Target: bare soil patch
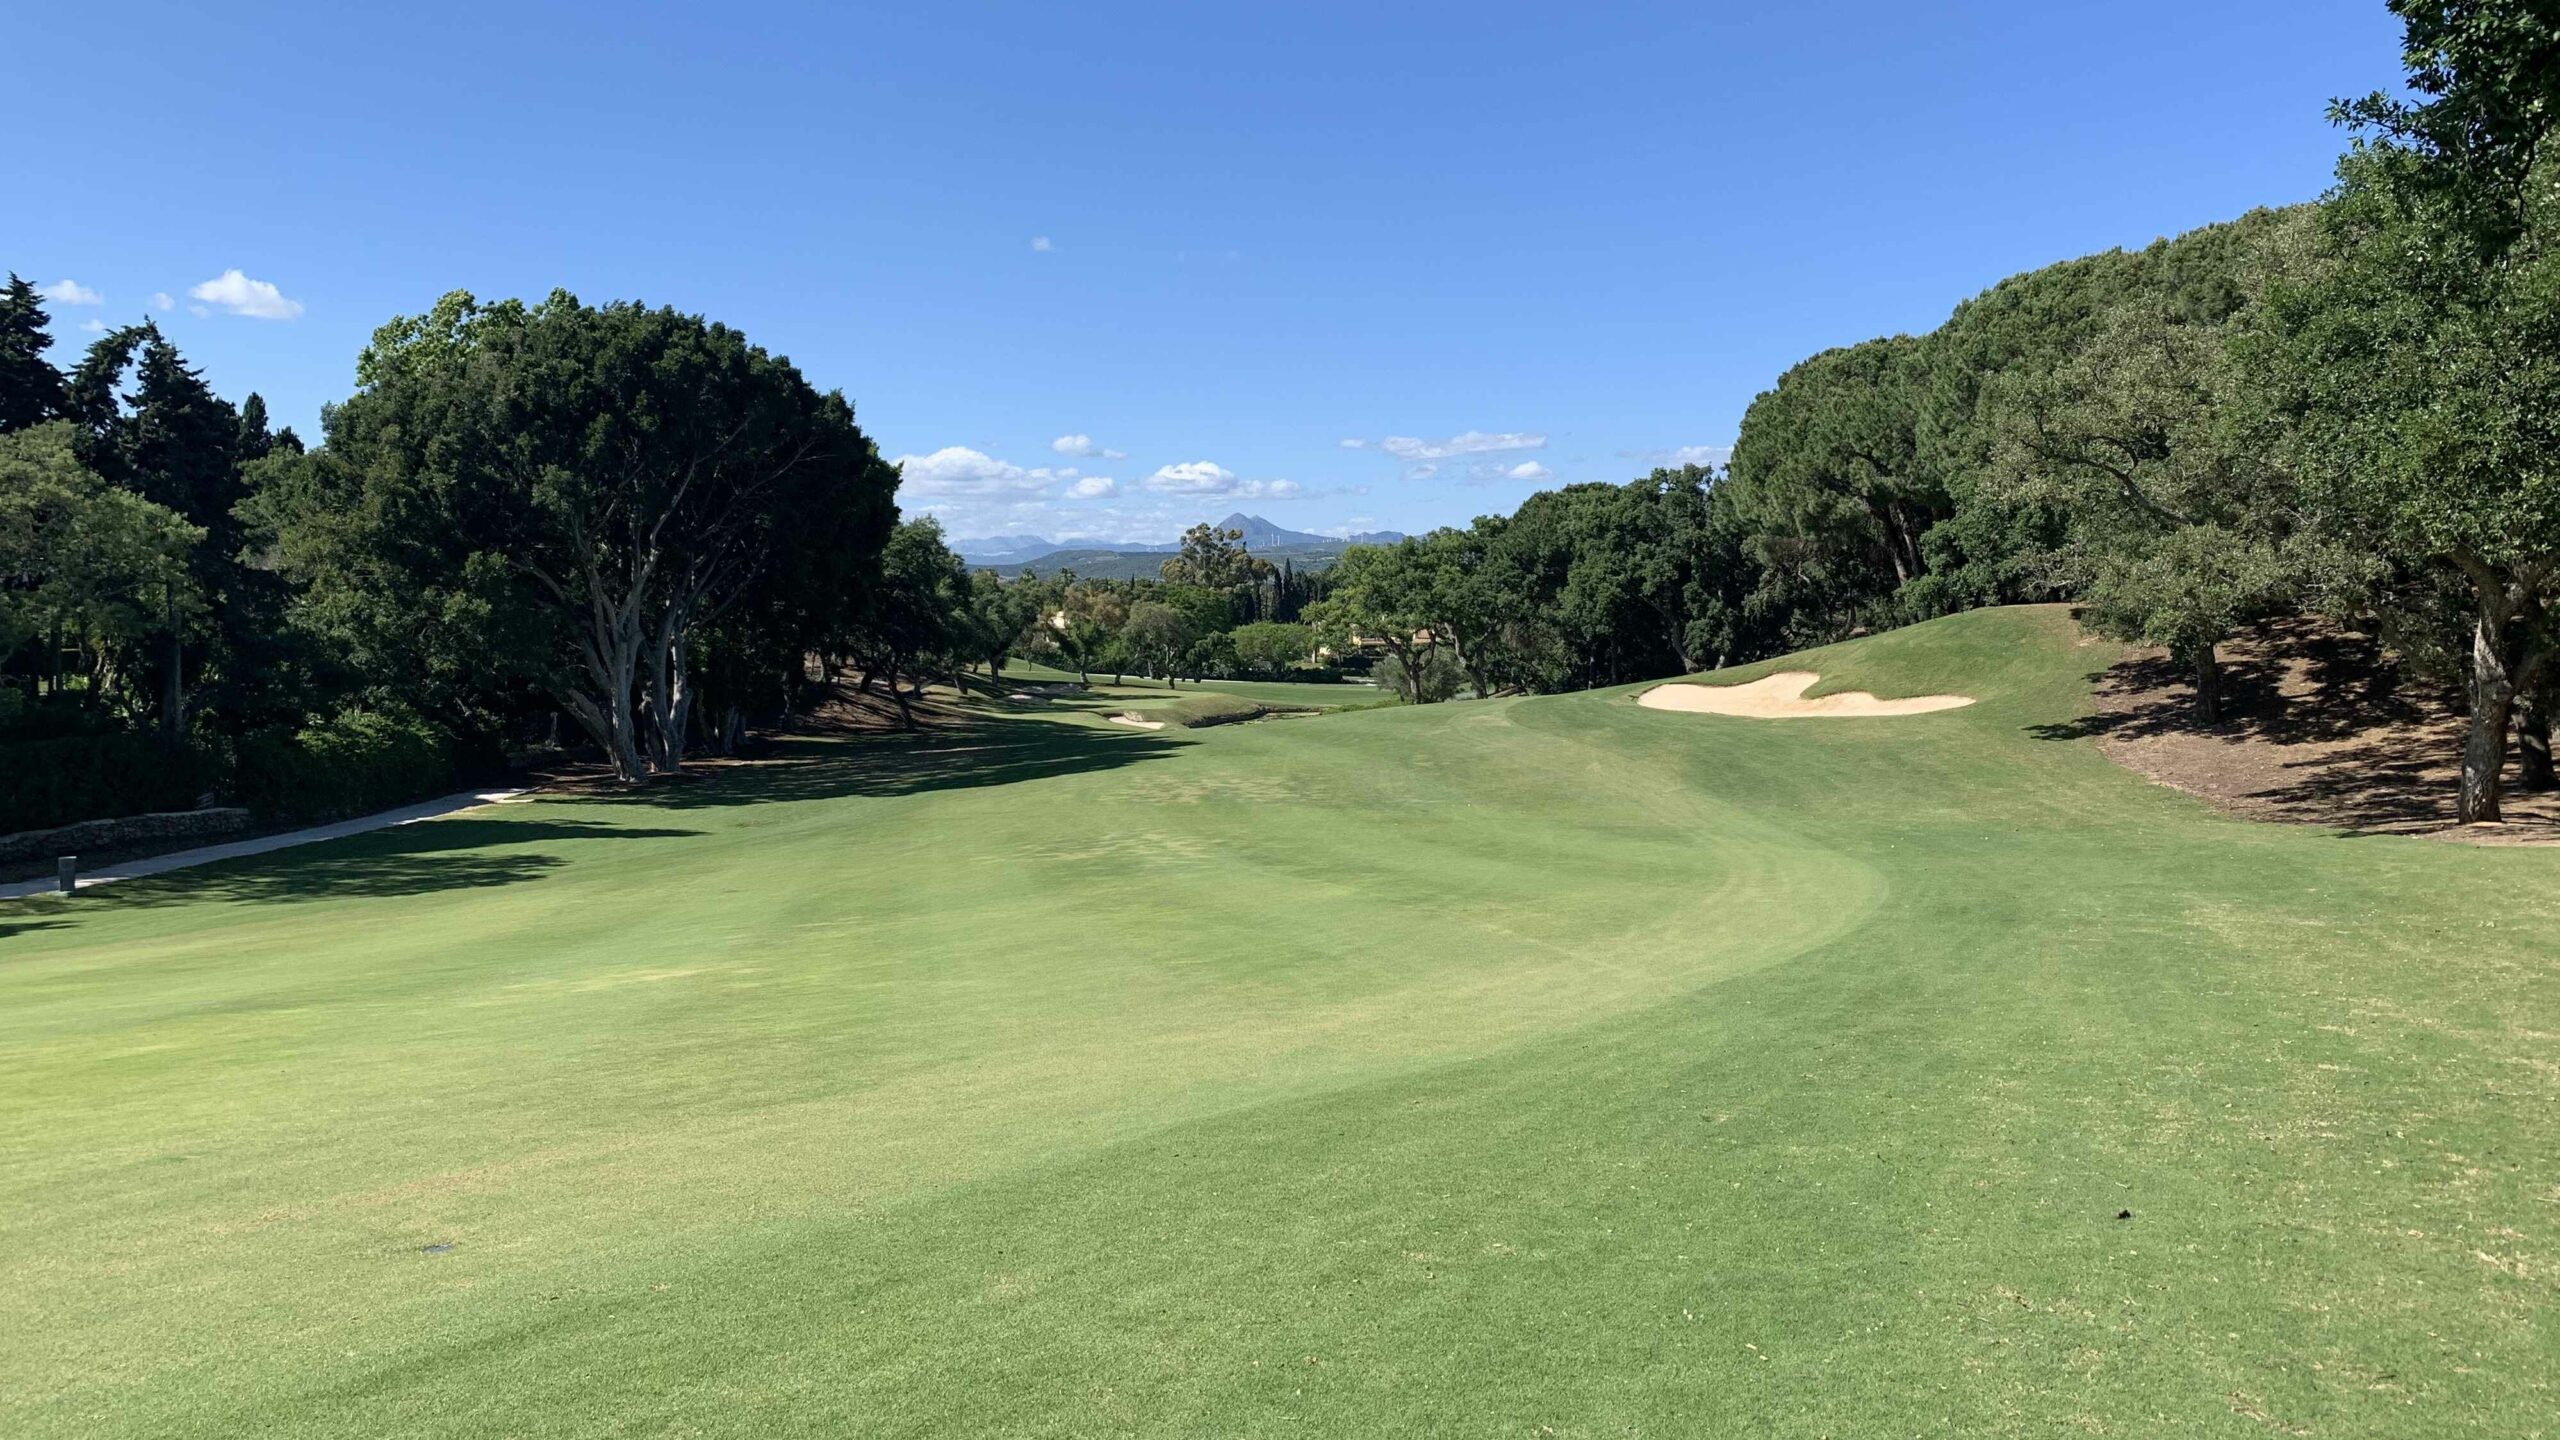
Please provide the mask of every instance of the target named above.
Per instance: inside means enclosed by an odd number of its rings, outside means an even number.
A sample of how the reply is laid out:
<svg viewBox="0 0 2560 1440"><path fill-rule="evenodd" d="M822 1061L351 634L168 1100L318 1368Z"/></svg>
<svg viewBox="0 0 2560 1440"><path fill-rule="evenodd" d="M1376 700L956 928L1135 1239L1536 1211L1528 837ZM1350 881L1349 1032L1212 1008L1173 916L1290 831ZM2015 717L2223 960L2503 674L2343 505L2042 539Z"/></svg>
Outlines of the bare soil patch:
<svg viewBox="0 0 2560 1440"><path fill-rule="evenodd" d="M2460 698L2411 674L2376 640L2323 620L2298 618L2254 627L2223 649L2227 701L2223 721L2207 727L2193 717L2190 679L2161 652L2139 652L2095 678L2096 712L2082 722L2049 731L2058 737L2095 736L2101 750L2120 765L2243 818L2315 825L2361 834L2421 835L2481 843L2560 843L2560 794L2520 792L2513 757L2507 775L2504 824L2461 827L2454 819L2465 717Z"/></svg>
<svg viewBox="0 0 2560 1440"><path fill-rule="evenodd" d="M1853 691L1808 698L1803 694L1821 678L1814 672L1782 671L1738 686L1680 682L1658 686L1638 697L1638 703L1647 708L1763 719L1830 717L1890 717L1927 713L1972 705L1972 697L1947 694L1884 700L1868 692Z"/></svg>

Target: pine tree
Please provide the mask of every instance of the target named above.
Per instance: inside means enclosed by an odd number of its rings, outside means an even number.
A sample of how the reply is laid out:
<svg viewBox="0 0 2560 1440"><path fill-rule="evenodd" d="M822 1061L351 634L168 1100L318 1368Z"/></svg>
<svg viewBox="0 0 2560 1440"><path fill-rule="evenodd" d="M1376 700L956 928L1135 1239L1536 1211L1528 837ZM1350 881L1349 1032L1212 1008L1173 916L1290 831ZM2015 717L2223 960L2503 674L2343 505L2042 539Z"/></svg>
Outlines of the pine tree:
<svg viewBox="0 0 2560 1440"><path fill-rule="evenodd" d="M52 343L41 298L33 285L12 273L4 290L0 290L0 434L24 428L58 417L64 412L65 395L62 377L43 356Z"/></svg>
<svg viewBox="0 0 2560 1440"><path fill-rule="evenodd" d="M238 430L235 451L238 461L243 464L262 458L273 451L278 445L278 437L270 431L266 405L260 393L252 392L240 406Z"/></svg>

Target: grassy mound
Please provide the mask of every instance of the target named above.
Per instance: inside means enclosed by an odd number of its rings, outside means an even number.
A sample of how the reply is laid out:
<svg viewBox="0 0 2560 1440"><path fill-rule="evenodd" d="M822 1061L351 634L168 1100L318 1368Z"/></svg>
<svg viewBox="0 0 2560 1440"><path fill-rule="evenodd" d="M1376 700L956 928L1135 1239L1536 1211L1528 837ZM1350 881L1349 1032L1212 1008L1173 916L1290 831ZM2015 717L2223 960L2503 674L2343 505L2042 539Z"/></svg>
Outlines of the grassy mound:
<svg viewBox="0 0 2560 1440"><path fill-rule="evenodd" d="M998 710L924 735L805 741L767 765L627 799L553 800L0 911L0 1214L7 1433L1391 1434L2532 1434L2553 1414L2553 1175L2560 1119L2560 857L2240 823L2116 769L2080 736L2090 674L2114 658L2049 608L1976 613L1773 663L1881 695L1973 694L1965 710L1800 727L1647 710L1623 691L1377 711L1176 736Z"/></svg>
<svg viewBox="0 0 2560 1440"><path fill-rule="evenodd" d="M1197 730L1205 725L1230 725L1238 720L1259 720L1273 709L1261 703L1203 688L1203 691L1149 705L1138 714L1182 730Z"/></svg>

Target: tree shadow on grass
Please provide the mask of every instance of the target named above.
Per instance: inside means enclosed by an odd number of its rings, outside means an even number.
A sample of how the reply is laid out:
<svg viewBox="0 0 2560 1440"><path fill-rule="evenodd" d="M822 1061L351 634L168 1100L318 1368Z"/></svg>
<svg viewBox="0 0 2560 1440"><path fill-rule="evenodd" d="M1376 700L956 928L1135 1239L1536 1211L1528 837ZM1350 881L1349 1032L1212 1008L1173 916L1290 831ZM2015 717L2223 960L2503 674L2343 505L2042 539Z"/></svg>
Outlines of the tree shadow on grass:
<svg viewBox="0 0 2560 1440"><path fill-rule="evenodd" d="M1119 768L1170 755L1184 744L1141 732L1115 733L1051 721L998 714L972 714L912 733L789 736L773 741L765 759L635 791L600 793L578 801L642 805L675 810L859 797L891 797L1015 784Z"/></svg>
<svg viewBox="0 0 2560 1440"><path fill-rule="evenodd" d="M554 842L681 838L703 833L687 829L632 827L580 820L454 817L392 827L333 841L125 881L82 892L69 903L96 909L136 909L208 902L265 903L411 895L447 890L484 888L532 880L568 862L550 853L476 853L491 849Z"/></svg>

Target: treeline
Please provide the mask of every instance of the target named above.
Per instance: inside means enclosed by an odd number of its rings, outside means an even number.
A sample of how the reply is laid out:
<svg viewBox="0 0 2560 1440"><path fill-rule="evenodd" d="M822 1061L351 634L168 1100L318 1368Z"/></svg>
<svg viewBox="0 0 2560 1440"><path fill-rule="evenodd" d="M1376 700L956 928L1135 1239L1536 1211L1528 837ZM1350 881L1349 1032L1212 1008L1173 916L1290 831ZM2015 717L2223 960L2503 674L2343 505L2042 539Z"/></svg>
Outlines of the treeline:
<svg viewBox="0 0 2560 1440"><path fill-rule="evenodd" d="M105 333L67 373L47 363L48 320L35 290L13 276L0 306L0 773L0 830L188 804L210 791L292 815L367 808L505 765L509 753L583 738L629 782L679 769L687 751L734 747L746 726L806 702L812 655L851 657L887 678L946 648L985 653L983 595L928 522L898 524L895 471L856 424L850 404L725 327L660 308L584 305L571 296L483 305L463 293L379 329L359 361L357 392L324 412L322 445L268 429L261 400L222 401L151 324Z"/></svg>
<svg viewBox="0 0 2560 1440"><path fill-rule="evenodd" d="M1161 562L1159 579L1078 578L1071 569L1046 579L1032 572L1007 585L1026 620L1011 648L1089 679L1094 672L1109 672L1116 680L1135 673L1172 682L1177 678L1331 681L1341 679L1344 662L1365 669L1365 657L1319 656L1316 632L1304 619L1333 587L1325 570L1299 571L1289 561L1277 566L1250 554L1241 532L1203 523L1185 532L1179 552Z"/></svg>
<svg viewBox="0 0 2560 1440"><path fill-rule="evenodd" d="M2189 668L2203 719L2220 708L2216 649L2239 627L2278 614L2317 612L2377 628L2423 672L2463 685L2470 701L2459 818L2495 820L2512 733L2523 735L2525 784L2549 786L2560 531L2560 75L2560 23L2533 7L2400 0L2415 102L2378 95L2335 107L2357 136L2322 203L2250 215L2132 252L2108 252L2014 277L1961 306L1930 334L1881 338L1808 358L1748 408L1727 468L1660 471L1626 486L1582 485L1532 497L1515 514L1344 557L1322 628L1386 643L1407 698L1588 686L1731 663L1985 604L2070 599L2101 632L2167 648Z"/></svg>

